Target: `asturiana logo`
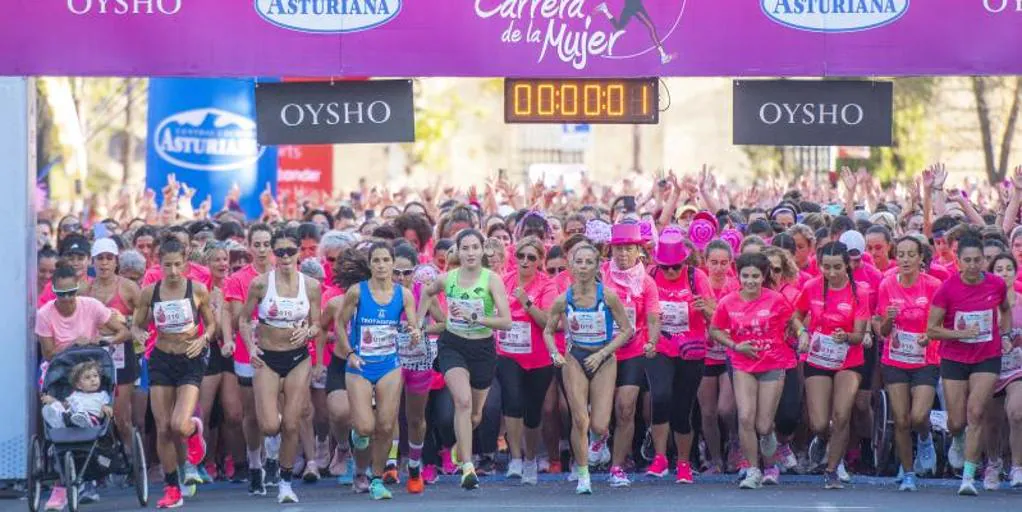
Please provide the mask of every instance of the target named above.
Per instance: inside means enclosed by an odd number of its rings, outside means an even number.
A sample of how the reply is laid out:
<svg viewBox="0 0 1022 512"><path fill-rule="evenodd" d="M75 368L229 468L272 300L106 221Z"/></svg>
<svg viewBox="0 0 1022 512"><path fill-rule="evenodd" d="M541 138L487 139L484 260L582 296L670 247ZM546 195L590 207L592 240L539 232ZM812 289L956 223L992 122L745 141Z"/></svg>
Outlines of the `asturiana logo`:
<svg viewBox="0 0 1022 512"><path fill-rule="evenodd" d="M158 155L167 162L186 169L205 171L229 171L249 166L255 163L265 149L258 146L256 135L256 122L247 117L215 108L205 108L180 112L163 119L159 124L154 135L155 148Z"/></svg>
<svg viewBox="0 0 1022 512"><path fill-rule="evenodd" d="M894 23L908 12L910 0L760 0L763 12L775 22L795 29L818 32L851 32L868 30Z"/></svg>
<svg viewBox="0 0 1022 512"><path fill-rule="evenodd" d="M380 26L396 18L401 9L403 0L255 0L255 9L265 20L282 28L296 31L314 33L348 33L369 30Z"/></svg>

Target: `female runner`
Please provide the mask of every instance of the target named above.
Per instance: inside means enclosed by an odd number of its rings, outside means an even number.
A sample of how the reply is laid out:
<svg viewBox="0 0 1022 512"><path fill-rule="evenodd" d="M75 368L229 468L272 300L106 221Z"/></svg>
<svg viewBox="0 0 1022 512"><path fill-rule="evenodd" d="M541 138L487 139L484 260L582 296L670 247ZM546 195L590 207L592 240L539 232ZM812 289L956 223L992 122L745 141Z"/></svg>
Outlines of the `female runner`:
<svg viewBox="0 0 1022 512"><path fill-rule="evenodd" d="M617 369L615 353L633 334L624 306L615 292L596 280L599 271L600 255L597 249L587 241L575 245L569 253L569 267L573 280L567 291L556 299L552 305L544 332L544 340L550 357L556 366L563 369L562 377L572 417L571 440L578 479L576 490L577 494L592 494L588 462L589 447L588 436L589 431L601 438L607 436L612 411ZM570 346L569 357L561 356L554 336L562 321ZM616 333L611 329L615 322L623 327Z"/></svg>
<svg viewBox="0 0 1022 512"><path fill-rule="evenodd" d="M401 367L398 357L398 337L402 314L407 315L410 340L412 347L419 343L419 324L416 320L414 298L410 290L395 284L393 279L394 265L393 251L388 242L378 242L370 246L367 279L347 289L335 327L340 348L336 349L347 363L345 376L353 427L352 440L355 451L364 453L372 443L372 474L369 491L373 500L391 499L392 493L385 487L382 479L401 401L402 381ZM350 321L350 336L347 331Z"/></svg>
<svg viewBox="0 0 1022 512"><path fill-rule="evenodd" d="M888 341L884 345L881 358L881 372L894 419L896 453L901 464L902 479L900 491L913 491L917 489L916 473L935 469L936 459L929 418L935 395L938 378L938 344L931 343L926 334L926 320L929 314L929 305L941 284L939 280L922 272L923 242L913 236L905 236L895 242L895 258L898 274L886 277L880 284L875 320L876 331ZM911 434L914 430L918 437L918 454L913 464L913 446Z"/></svg>
<svg viewBox="0 0 1022 512"><path fill-rule="evenodd" d="M958 495L974 496L978 494L974 481L982 450L984 435L984 412L992 396L1000 373L1003 342L1010 340L1011 310L1005 282L998 276L983 271L982 240L969 232L958 240L957 258L958 272L943 283L934 296L929 313L927 333L931 339L940 340L941 373L945 405L948 415L948 428L954 437L948 456L949 463L954 467L963 467L963 476Z"/></svg>
<svg viewBox="0 0 1022 512"><path fill-rule="evenodd" d="M443 291L447 299L449 310L445 330L438 341L438 353L436 365L443 375L455 403L455 428L459 460L463 461L461 486L468 490L478 488L478 479L472 461L472 430L481 422L483 409L496 370L496 355L493 330L510 330L511 322L506 290L498 275L482 267L484 236L475 229L466 229L457 234L455 241L459 263L458 269L440 275L436 281L423 289L425 299L431 298ZM423 317L429 301L421 300L417 317Z"/></svg>
<svg viewBox="0 0 1022 512"><path fill-rule="evenodd" d="M984 485L989 490L996 490L1000 485L1000 464L993 463L1001 458L1003 437L999 431L1006 422L1010 428L1008 436L1011 459L1010 479L1012 488L1022 487L1022 300L1018 300L1022 294L1014 290L1009 290L1009 300L1012 304L1012 325L1010 349L1002 356L1002 366L994 397L989 406L987 424L990 429L986 450L988 461ZM990 270L1009 283L1016 283L1017 263L1011 255L1001 254L990 263Z"/></svg>
<svg viewBox="0 0 1022 512"><path fill-rule="evenodd" d="M853 278L847 246L839 242L830 242L819 249L817 257L821 276L806 282L796 305L796 316L801 321L807 320L812 337L800 341L799 352L808 354L804 370L806 385L806 397L811 430L818 438L810 445L810 459L815 462L823 459L823 438L829 435L824 483L826 489L839 489L843 486L837 475L837 470L848 444L851 412L862 376L859 372L864 363L862 342L870 317L868 292L857 285Z"/></svg>
<svg viewBox="0 0 1022 512"><path fill-rule="evenodd" d="M179 465L186 460L193 465L199 464L205 457L206 446L201 419L193 416L198 402L200 387L208 360L208 348L216 330L215 318L210 303L210 296L205 286L184 276L187 269L186 246L173 236L168 236L160 244L158 253L163 279L143 289L134 314L135 329L146 329L151 322L155 323L157 333L155 345L150 356L148 366L151 404L157 429L157 451L165 477L164 497L157 504L158 508L175 508L183 505L178 472ZM187 454L180 453L180 447L185 440L187 445ZM202 335L198 334L200 314L204 330Z"/></svg>
<svg viewBox="0 0 1022 512"><path fill-rule="evenodd" d="M739 437L743 455L750 466L740 484L741 489L755 489L761 486L762 473L759 467L759 451L767 458L773 456L777 446L774 428L776 410L784 387L785 369L792 366L795 356L794 350L785 340L785 334L788 329L798 333L799 342L808 343L808 334L784 296L770 289L771 281L769 260L761 254L751 253L740 256L736 265L741 283L741 291L728 294L718 302L711 324L710 335L715 342L726 346L734 369L734 384L739 420Z"/></svg>
<svg viewBox="0 0 1022 512"><path fill-rule="evenodd" d="M254 372L253 387L256 414L262 434L268 437L281 435L279 460L280 464L279 503L297 503L298 499L291 486L299 439L299 424L310 399L309 394L311 370L307 340L318 336L321 290L317 281L298 272L297 263L300 242L295 230L280 230L271 237L270 246L277 261L272 271L253 279L240 319L248 319L257 311L258 327L254 328L250 322L239 322L241 335L247 347Z"/></svg>

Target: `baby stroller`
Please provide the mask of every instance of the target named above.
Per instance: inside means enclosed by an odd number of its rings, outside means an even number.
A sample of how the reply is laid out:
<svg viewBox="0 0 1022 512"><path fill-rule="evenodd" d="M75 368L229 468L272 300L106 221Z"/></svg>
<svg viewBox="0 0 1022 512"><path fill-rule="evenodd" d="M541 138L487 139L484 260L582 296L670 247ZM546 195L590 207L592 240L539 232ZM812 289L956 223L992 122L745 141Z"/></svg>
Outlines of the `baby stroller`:
<svg viewBox="0 0 1022 512"><path fill-rule="evenodd" d="M52 428L44 423L44 439L33 435L29 449L28 494L29 511L39 511L43 484L59 483L67 489L70 512L77 512L79 503L79 489L83 482L103 479L110 474L127 475L133 480L139 504L144 508L148 501L148 481L144 447L141 435L133 429L131 457L126 450L111 418L104 418L101 424L94 428ZM73 391L68 378L71 368L79 363L94 360L101 364L101 389L114 396L116 380L113 358L106 346L85 346L70 348L54 357L47 368L42 391L58 400L65 400Z"/></svg>

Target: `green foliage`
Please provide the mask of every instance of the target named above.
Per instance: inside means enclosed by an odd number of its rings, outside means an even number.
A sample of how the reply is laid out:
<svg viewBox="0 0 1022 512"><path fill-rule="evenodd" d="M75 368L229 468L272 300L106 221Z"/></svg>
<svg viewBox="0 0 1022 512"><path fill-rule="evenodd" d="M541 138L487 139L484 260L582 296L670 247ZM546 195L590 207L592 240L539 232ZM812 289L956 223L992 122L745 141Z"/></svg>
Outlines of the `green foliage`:
<svg viewBox="0 0 1022 512"><path fill-rule="evenodd" d="M887 184L897 181L908 182L926 166L927 142L932 135L931 127L926 121L939 79L931 77L895 78L894 95L894 127L893 146L888 148L873 148L870 160L864 164L882 183Z"/></svg>

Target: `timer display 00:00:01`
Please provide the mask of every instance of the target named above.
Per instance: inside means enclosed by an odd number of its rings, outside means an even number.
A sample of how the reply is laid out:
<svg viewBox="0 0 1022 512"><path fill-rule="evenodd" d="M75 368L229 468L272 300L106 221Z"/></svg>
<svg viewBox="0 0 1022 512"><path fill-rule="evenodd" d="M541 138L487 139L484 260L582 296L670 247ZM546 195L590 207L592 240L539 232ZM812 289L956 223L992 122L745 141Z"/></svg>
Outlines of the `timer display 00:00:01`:
<svg viewBox="0 0 1022 512"><path fill-rule="evenodd" d="M510 123L582 123L605 124L657 124L659 120L659 84L657 78L645 79L506 79L505 84L505 122Z"/></svg>

